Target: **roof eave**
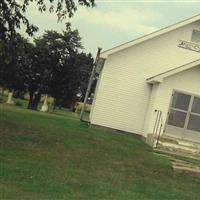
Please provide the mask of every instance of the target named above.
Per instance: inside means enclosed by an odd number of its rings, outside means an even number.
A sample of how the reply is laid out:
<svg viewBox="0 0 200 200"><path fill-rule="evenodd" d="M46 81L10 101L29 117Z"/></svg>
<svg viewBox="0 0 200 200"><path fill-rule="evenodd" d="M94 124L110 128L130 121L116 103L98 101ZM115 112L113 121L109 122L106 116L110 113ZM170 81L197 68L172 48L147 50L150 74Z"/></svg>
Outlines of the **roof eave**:
<svg viewBox="0 0 200 200"><path fill-rule="evenodd" d="M152 79L147 79L146 82L150 84L158 84L163 82L163 79L159 79L158 77L158 79L154 78Z"/></svg>
<svg viewBox="0 0 200 200"><path fill-rule="evenodd" d="M103 58L107 58L108 56L109 55L117 52L130 47L137 44L153 38L168 32L172 31L176 29L184 26L194 22L200 20L200 15L197 15L195 16L185 20L172 25L161 29L154 32L141 37L131 41L117 46L113 48L107 50L101 53L101 55Z"/></svg>
<svg viewBox="0 0 200 200"><path fill-rule="evenodd" d="M169 70L165 72L149 78L145 80L147 81L145 82L152 84L159 83L163 82L164 78L174 75L181 72L192 68L198 66L200 66L200 59L198 59L196 60L191 62L183 65L171 70Z"/></svg>

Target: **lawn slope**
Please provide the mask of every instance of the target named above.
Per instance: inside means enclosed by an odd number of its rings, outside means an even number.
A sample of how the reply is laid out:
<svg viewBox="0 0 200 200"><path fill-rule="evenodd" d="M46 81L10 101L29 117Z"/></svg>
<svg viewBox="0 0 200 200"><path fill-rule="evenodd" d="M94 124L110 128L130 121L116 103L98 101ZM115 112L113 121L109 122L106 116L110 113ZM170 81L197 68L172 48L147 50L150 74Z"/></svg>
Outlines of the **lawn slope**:
<svg viewBox="0 0 200 200"><path fill-rule="evenodd" d="M85 124L80 122L72 113L52 114L41 113L3 104L0 104L1 108L0 123L0 199L71 199L81 199L88 200L103 199L108 200L112 199L117 200L149 200L162 199L177 200L200 199L200 179L182 174L174 174L169 161L165 158L154 155L150 147L138 139L131 136L124 136L92 129Z"/></svg>

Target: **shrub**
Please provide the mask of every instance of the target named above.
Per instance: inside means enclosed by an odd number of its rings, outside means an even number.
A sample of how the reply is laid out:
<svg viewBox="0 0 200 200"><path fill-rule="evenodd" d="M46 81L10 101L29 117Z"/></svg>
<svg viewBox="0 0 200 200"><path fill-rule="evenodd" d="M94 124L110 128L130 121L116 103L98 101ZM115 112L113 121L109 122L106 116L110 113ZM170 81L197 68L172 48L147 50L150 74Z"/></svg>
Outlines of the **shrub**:
<svg viewBox="0 0 200 200"><path fill-rule="evenodd" d="M20 101L16 101L15 104L16 106L20 106L21 108L22 104Z"/></svg>
<svg viewBox="0 0 200 200"><path fill-rule="evenodd" d="M75 112L78 113L80 113L82 109L83 105L83 103L81 102L77 102L74 107L75 108ZM90 104L86 104L85 108L85 112L90 112L91 106Z"/></svg>

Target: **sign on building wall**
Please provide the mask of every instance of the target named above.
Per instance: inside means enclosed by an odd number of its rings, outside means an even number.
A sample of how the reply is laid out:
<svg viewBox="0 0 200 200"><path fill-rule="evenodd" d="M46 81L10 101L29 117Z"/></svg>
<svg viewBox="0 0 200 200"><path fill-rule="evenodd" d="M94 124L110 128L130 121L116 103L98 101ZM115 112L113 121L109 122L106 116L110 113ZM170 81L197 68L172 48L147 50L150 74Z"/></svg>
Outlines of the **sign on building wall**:
<svg viewBox="0 0 200 200"><path fill-rule="evenodd" d="M198 52L200 52L200 45L195 43L189 42L182 40L180 40L178 46L178 47L190 50Z"/></svg>
<svg viewBox="0 0 200 200"><path fill-rule="evenodd" d="M182 40L179 41L178 47L194 51L199 52L200 52L200 32L199 30L195 30L195 29L192 31L191 42L186 41Z"/></svg>

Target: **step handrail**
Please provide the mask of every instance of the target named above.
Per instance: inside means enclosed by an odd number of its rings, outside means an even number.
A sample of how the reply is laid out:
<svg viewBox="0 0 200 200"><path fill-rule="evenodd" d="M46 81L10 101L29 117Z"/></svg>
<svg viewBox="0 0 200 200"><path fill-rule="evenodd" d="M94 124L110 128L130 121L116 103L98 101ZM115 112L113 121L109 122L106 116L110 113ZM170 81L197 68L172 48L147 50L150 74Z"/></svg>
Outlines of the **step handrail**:
<svg viewBox="0 0 200 200"><path fill-rule="evenodd" d="M155 110L155 112L157 112L156 120L155 123L153 131L153 139L155 135L156 139L156 143L155 148L159 147L158 146L159 140L160 138L163 125L163 120L162 111L160 110Z"/></svg>

